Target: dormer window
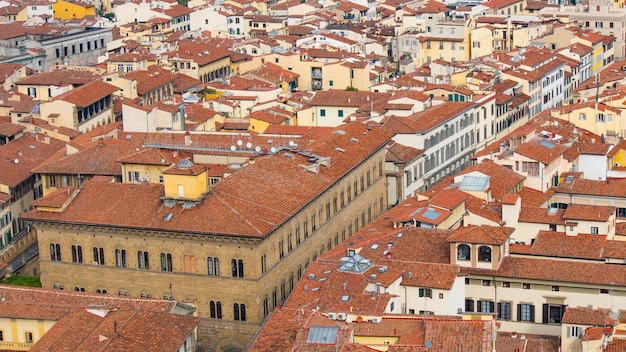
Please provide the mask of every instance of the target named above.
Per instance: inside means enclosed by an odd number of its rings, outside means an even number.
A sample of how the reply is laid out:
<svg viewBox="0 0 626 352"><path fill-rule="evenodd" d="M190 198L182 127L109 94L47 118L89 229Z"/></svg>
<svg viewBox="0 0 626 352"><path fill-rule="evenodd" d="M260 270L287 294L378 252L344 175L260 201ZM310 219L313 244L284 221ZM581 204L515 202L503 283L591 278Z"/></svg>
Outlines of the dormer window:
<svg viewBox="0 0 626 352"><path fill-rule="evenodd" d="M478 261L483 262L491 262L491 248L487 246L481 246L479 249L478 257Z"/></svg>
<svg viewBox="0 0 626 352"><path fill-rule="evenodd" d="M457 259L460 260L469 260L471 259L470 246L466 244L460 244L457 248Z"/></svg>

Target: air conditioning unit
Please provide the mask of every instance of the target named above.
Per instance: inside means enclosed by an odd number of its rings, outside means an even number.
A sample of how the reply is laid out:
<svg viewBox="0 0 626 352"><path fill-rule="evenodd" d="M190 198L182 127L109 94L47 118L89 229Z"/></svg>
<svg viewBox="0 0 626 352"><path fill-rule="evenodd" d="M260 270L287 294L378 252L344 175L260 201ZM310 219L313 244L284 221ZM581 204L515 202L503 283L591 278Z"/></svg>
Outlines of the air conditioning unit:
<svg viewBox="0 0 626 352"><path fill-rule="evenodd" d="M338 313L337 315L337 319L340 320L345 320L346 318L346 313Z"/></svg>
<svg viewBox="0 0 626 352"><path fill-rule="evenodd" d="M377 323L377 324L381 323L382 319L381 317L373 317L372 320L373 323Z"/></svg>
<svg viewBox="0 0 626 352"><path fill-rule="evenodd" d="M137 181L139 182L143 182L144 181L143 177L137 177Z"/></svg>
<svg viewBox="0 0 626 352"><path fill-rule="evenodd" d="M148 178L147 176L143 178L144 182L149 182L149 176Z"/></svg>
<svg viewBox="0 0 626 352"><path fill-rule="evenodd" d="M332 320L336 320L337 318L337 314L333 312L329 312L328 314L328 318Z"/></svg>
<svg viewBox="0 0 626 352"><path fill-rule="evenodd" d="M94 260L93 265L97 265L95 266L99 265L97 261L95 261Z"/></svg>
<svg viewBox="0 0 626 352"><path fill-rule="evenodd" d="M463 313L463 309L462 308L458 308L457 310L457 314L462 314Z"/></svg>

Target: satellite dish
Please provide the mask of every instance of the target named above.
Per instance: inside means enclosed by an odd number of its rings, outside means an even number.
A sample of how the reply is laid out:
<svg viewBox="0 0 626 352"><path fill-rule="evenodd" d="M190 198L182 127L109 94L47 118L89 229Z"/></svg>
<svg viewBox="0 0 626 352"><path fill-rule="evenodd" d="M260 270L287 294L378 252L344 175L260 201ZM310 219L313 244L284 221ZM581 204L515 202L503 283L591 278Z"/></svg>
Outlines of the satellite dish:
<svg viewBox="0 0 626 352"><path fill-rule="evenodd" d="M19 163L19 159L16 158L14 161L15 164L18 164Z"/></svg>
<svg viewBox="0 0 626 352"><path fill-rule="evenodd" d="M289 141L289 146L292 146L292 148L295 144L295 142L291 141Z"/></svg>
<svg viewBox="0 0 626 352"><path fill-rule="evenodd" d="M270 153L276 153L276 148L275 147L271 147L270 151L272 152Z"/></svg>
<svg viewBox="0 0 626 352"><path fill-rule="evenodd" d="M238 146L241 146L243 144L242 140L237 140L237 142L236 142Z"/></svg>
<svg viewBox="0 0 626 352"><path fill-rule="evenodd" d="M251 142L247 142L246 144L246 148L251 149L252 145L252 143Z"/></svg>
<svg viewBox="0 0 626 352"><path fill-rule="evenodd" d="M261 147L257 146L256 146L254 150L258 153L262 152L261 151Z"/></svg>
<svg viewBox="0 0 626 352"><path fill-rule="evenodd" d="M230 147L230 150L234 152L236 149L236 148L234 145Z"/></svg>

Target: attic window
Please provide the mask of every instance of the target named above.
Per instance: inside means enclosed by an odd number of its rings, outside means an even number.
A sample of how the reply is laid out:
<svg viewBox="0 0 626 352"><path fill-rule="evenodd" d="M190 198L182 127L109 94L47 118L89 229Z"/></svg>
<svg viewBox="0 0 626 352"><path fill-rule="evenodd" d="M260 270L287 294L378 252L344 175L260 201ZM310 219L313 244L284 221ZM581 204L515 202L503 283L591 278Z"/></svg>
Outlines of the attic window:
<svg viewBox="0 0 626 352"><path fill-rule="evenodd" d="M341 300L343 302L348 302L350 297L348 296L350 295L342 295Z"/></svg>

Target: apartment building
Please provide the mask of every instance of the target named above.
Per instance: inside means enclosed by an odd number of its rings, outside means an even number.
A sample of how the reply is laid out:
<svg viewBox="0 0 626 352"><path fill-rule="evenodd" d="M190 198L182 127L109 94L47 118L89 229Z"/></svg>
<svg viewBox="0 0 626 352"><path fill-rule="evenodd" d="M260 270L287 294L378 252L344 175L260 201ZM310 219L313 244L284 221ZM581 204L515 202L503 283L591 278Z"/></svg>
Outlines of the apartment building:
<svg viewBox="0 0 626 352"><path fill-rule="evenodd" d="M96 80L56 96L51 100L40 104L40 112L41 118L45 120L50 124L59 127L64 127L73 129L84 132L114 121L113 110L113 93L117 92L118 88L112 85L99 80Z"/></svg>
<svg viewBox="0 0 626 352"><path fill-rule="evenodd" d="M513 54L495 56L499 66L503 69L502 74L502 78L516 81L522 85L522 92L530 97L529 104L529 110L530 116L534 116L542 111L553 107L562 105L565 97L566 85L565 66L565 62L555 57L553 52L543 49L519 49L521 50Z"/></svg>
<svg viewBox="0 0 626 352"><path fill-rule="evenodd" d="M143 183L135 184L111 183L108 178L95 178L76 189L62 189L34 203L35 210L24 218L38 228L43 287L80 287L90 292L99 291L188 302L196 307L203 320L199 328L203 345L216 350L242 350L267 315L287 297L308 264L364 226L387 208L384 170L385 146L390 138L390 133L357 122L340 127L335 133L311 144L309 151L286 148L270 150L275 154L262 157L217 184L210 186L206 168L185 158L163 173L164 184Z"/></svg>
<svg viewBox="0 0 626 352"><path fill-rule="evenodd" d="M420 190L427 189L431 187L445 176L459 172L469 165L469 159L475 150L476 144L475 135L476 121L475 104L471 102L448 102L405 117L397 116L391 116L384 122L384 128L395 133L393 140L404 145L425 151L423 168L419 167L417 179L423 179L423 186Z"/></svg>
<svg viewBox="0 0 626 352"><path fill-rule="evenodd" d="M581 4L575 5L565 5L557 7L546 7L538 12L542 18L563 17L569 18L569 21L577 24L587 29L592 30L606 36L614 36L616 40L615 43L615 58L618 59L624 58L626 53L626 47L624 43L626 39L626 28L624 24L626 20L626 9L617 7L613 4L611 0L591 0L586 7Z"/></svg>

